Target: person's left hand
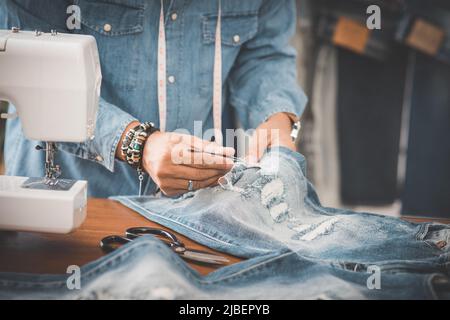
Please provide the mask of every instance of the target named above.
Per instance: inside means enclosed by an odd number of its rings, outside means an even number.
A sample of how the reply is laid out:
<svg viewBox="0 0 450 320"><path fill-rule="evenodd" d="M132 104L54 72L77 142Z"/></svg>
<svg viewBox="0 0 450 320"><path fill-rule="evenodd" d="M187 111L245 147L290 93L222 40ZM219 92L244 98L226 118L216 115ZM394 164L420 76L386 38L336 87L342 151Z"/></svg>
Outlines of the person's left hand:
<svg viewBox="0 0 450 320"><path fill-rule="evenodd" d="M257 163L263 155L266 149L272 146L284 146L296 152L296 147L290 136L293 120L287 113L276 113L265 122L258 126L250 139L249 148L245 159L250 163Z"/></svg>

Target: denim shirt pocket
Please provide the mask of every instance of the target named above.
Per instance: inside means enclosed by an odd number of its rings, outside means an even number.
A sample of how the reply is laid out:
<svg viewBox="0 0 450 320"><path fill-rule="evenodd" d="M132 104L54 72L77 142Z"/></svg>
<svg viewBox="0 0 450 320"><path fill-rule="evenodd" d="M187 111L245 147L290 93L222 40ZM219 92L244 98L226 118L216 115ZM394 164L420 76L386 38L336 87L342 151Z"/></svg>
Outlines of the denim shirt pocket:
<svg viewBox="0 0 450 320"><path fill-rule="evenodd" d="M221 33L223 68L223 75L226 75L226 70L230 69L239 53L241 46L253 38L254 38L258 31L258 11L243 11L241 12L224 12L221 16ZM201 18L201 37L205 53L212 53L214 49L215 37L217 21L217 14L204 14ZM209 67L201 68L198 74L200 78L200 94L208 98L212 96L212 87L211 80L213 69L213 55L206 55L202 64Z"/></svg>
<svg viewBox="0 0 450 320"><path fill-rule="evenodd" d="M81 33L85 34L89 34L95 37L97 41L102 68L103 78L103 87L114 90L123 90L128 91L136 89L141 56L139 48L141 47L142 41L141 37L144 30L145 0L75 0L75 4L79 6L81 11Z"/></svg>
<svg viewBox="0 0 450 320"><path fill-rule="evenodd" d="M239 47L244 43L253 38L256 34L258 30L258 16L256 11L252 11L250 12L222 13L221 17L221 25L222 23L221 32L222 44L226 46ZM202 21L202 26L203 44L213 44L215 40L215 33L217 21L217 14L204 14Z"/></svg>
<svg viewBox="0 0 450 320"><path fill-rule="evenodd" d="M75 0L75 4L79 6L81 10L81 21L82 25L103 35L108 36L117 36L137 33L143 31L143 26L144 10L145 8L143 0ZM106 25L112 26L110 31L105 30Z"/></svg>

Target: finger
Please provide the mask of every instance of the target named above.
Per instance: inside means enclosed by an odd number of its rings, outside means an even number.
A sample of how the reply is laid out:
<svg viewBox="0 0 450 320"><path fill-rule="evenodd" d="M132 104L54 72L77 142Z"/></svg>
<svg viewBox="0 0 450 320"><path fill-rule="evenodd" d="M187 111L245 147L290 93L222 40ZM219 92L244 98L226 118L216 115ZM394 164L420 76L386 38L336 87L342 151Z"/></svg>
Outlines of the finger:
<svg viewBox="0 0 450 320"><path fill-rule="evenodd" d="M230 170L233 167L234 163L233 159L226 157L218 155L213 155L208 153L200 152L185 152L182 156L182 165L190 167L200 169L210 169L226 171Z"/></svg>
<svg viewBox="0 0 450 320"><path fill-rule="evenodd" d="M190 149L194 150L198 152L202 152L214 154L227 157L232 157L235 153L235 149L231 147L225 147L218 144L210 141L204 140L195 136L184 135L181 142Z"/></svg>
<svg viewBox="0 0 450 320"><path fill-rule="evenodd" d="M208 179L216 176L220 176L226 174L226 170L213 169L209 169L201 168L203 169L195 168L183 165L178 165L173 168L172 173L172 178L188 180L192 180L199 181Z"/></svg>
<svg viewBox="0 0 450 320"><path fill-rule="evenodd" d="M185 191L188 190L189 184L189 180L181 179L167 179L163 182L163 186L160 188L165 190L170 189L180 189ZM216 183L221 176L216 176L205 180L199 181L192 180L193 184L193 190L196 190L204 188L212 185Z"/></svg>
<svg viewBox="0 0 450 320"><path fill-rule="evenodd" d="M185 190L186 189L173 189L169 188L167 189L161 189L161 190L166 196L170 196L171 197L181 195L189 191Z"/></svg>
<svg viewBox="0 0 450 320"><path fill-rule="evenodd" d="M264 153L270 143L271 136L268 130L264 129L260 130L256 130L250 140L248 153L246 159L249 163L256 164L260 160Z"/></svg>
<svg viewBox="0 0 450 320"><path fill-rule="evenodd" d="M260 158L259 156L259 152L258 139L257 140L254 136L250 139L249 148L247 154L245 158L246 162L250 164L257 164Z"/></svg>
<svg viewBox="0 0 450 320"><path fill-rule="evenodd" d="M218 180L222 175L218 176L216 176L205 180L199 181L193 181L193 190L196 190L201 189L215 185L216 185L218 184Z"/></svg>
<svg viewBox="0 0 450 320"><path fill-rule="evenodd" d="M223 147L215 143L206 141L194 136L184 135L177 134L177 137L181 139L177 143L172 145L170 156L173 163L176 164L182 164L197 168L204 168L224 170L230 170L234 163L233 160L228 158L233 156L235 152L234 148L228 147Z"/></svg>

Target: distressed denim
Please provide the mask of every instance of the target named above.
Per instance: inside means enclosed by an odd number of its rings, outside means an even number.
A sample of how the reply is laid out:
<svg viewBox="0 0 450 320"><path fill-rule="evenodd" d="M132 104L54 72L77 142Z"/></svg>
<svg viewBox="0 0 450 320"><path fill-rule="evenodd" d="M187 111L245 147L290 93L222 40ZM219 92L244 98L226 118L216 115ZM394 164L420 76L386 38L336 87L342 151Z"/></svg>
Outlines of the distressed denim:
<svg viewBox="0 0 450 320"><path fill-rule="evenodd" d="M9 29L15 25L23 30L41 30L47 32L52 29L62 32L75 32L94 36L97 40L103 77L101 96L94 140L78 144L60 143L56 161L61 165L63 178L81 179L89 182L89 196L106 197L113 195L130 195L138 193L137 172L124 163L115 160L115 151L121 135L128 124L134 120L151 121L159 126L157 94L157 44L160 0L1 0L0 5L0 29ZM295 30L295 0L222 0L222 48L223 106L224 114L234 110L245 129L255 128L276 112L286 112L301 115L307 99L296 83L295 51L288 43ZM194 121L200 121L203 133L213 127L212 114L212 84L215 29L219 1L203 0L164 0L166 20L167 70L168 76L174 76L175 82L167 84L167 118L166 131L184 129L197 136L203 135L194 131ZM37 142L27 140L21 131L20 118L7 121L5 153L6 173L10 175L31 176L42 176L44 171L44 153L33 150ZM81 30L69 31L66 26L67 7L73 3L81 8ZM144 191L148 194L154 192L155 184L146 176ZM111 32L104 32L105 23L111 26ZM171 19L172 13L177 13L177 19Z"/></svg>
<svg viewBox="0 0 450 320"><path fill-rule="evenodd" d="M218 270L206 276L200 276L161 242L150 236L143 237L92 263L81 268L81 290L67 290L68 275L40 275L0 273L0 298L93 299L284 299L450 299L450 263L449 256L450 226L436 224L415 224L383 216L321 207L312 186L304 176L305 164L303 156L283 147L270 149L264 156L259 167L251 167L239 162L221 181L221 186L195 191L176 198L162 197L119 197L118 199L151 220L158 222L210 247L250 259ZM379 287L368 286L375 267L379 275Z"/></svg>
<svg viewBox="0 0 450 320"><path fill-rule="evenodd" d="M184 262L165 245L151 236L145 236L96 261L81 268L81 290L68 290L67 281L70 275L62 275L0 274L0 299L201 299L446 299L450 298L450 283L447 277L441 274L430 272L430 265L408 267L408 265L388 264L380 267L380 280L378 288L369 289L367 285L371 273L367 273L365 269L304 258L290 251L274 252L220 269L206 276L201 276Z"/></svg>
<svg viewBox="0 0 450 320"><path fill-rule="evenodd" d="M305 257L335 261L351 261L361 263L370 263L378 261L426 261L437 263L444 271L448 272L450 253L450 226L432 223L416 224L390 217L366 213L359 213L344 209L324 208L320 203L314 189L305 176L305 161L302 155L283 147L269 149L262 159L259 168L246 167L238 164L225 177L229 179L230 184L195 191L176 198L148 196L144 197L119 197L115 198L149 219L172 229L207 246L241 257L253 257L283 249L290 249Z"/></svg>

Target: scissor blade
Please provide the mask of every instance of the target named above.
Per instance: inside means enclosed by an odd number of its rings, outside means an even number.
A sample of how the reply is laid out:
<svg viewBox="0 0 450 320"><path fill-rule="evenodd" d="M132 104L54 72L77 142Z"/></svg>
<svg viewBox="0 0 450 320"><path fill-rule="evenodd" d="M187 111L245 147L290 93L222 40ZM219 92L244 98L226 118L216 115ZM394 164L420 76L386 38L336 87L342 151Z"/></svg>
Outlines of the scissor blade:
<svg viewBox="0 0 450 320"><path fill-rule="evenodd" d="M225 257L207 253L203 252L187 250L182 253L181 252L181 257L195 261L204 263L209 264L222 265L226 265L231 261Z"/></svg>

